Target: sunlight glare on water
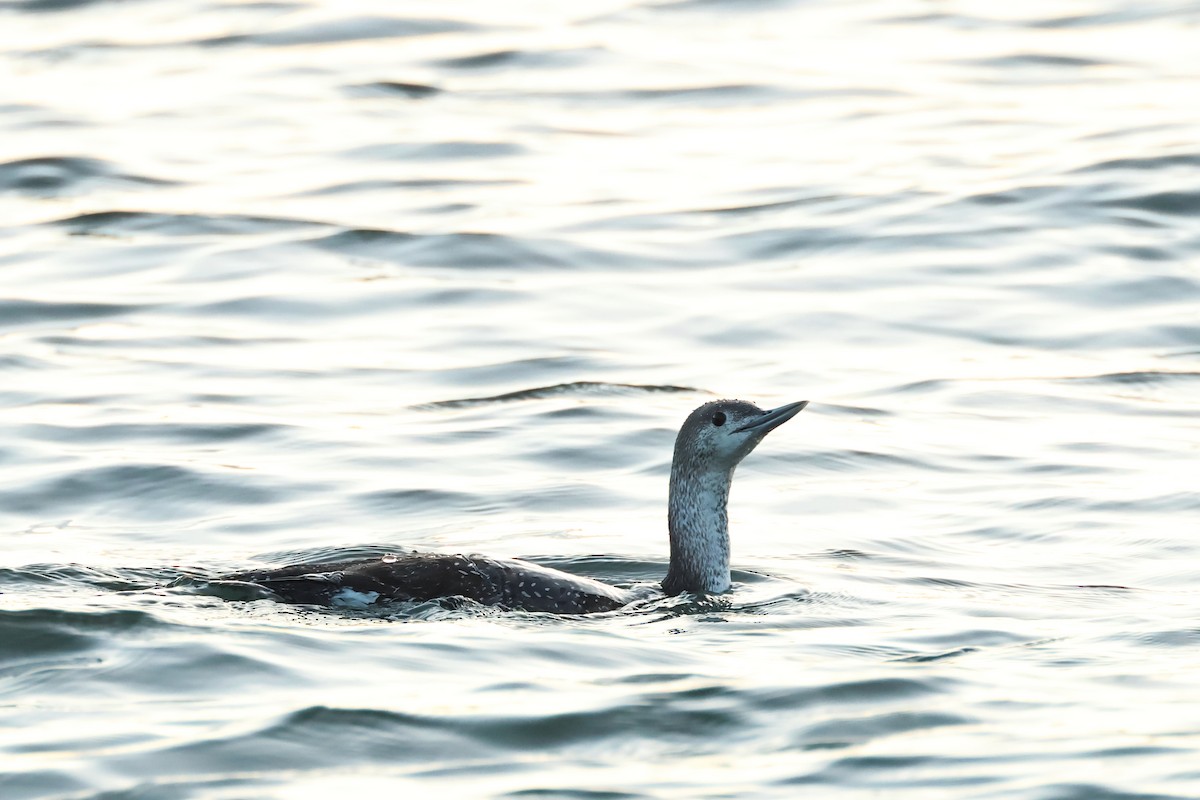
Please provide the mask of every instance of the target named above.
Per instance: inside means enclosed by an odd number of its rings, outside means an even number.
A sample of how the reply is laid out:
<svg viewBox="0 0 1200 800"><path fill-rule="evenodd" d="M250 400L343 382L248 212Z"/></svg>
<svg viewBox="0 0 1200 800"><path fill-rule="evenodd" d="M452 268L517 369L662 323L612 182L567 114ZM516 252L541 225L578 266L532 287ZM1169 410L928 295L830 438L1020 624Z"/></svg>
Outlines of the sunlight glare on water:
<svg viewBox="0 0 1200 800"><path fill-rule="evenodd" d="M375 796L614 798L780 797L1179 800L1200 796L1197 458L1200 454L1200 208L1195 4L1091 0L1036 3L724 0L460 3L12 0L0 4L0 796L3 800ZM576 618L507 611L454 600L336 609L282 605L208 579L252 567L379 556L411 549L516 556L642 591L646 599L621 612ZM691 408L718 397L812 405L769 437L739 468L730 506L735 590L721 599L654 594L667 566L666 493L674 435Z"/></svg>

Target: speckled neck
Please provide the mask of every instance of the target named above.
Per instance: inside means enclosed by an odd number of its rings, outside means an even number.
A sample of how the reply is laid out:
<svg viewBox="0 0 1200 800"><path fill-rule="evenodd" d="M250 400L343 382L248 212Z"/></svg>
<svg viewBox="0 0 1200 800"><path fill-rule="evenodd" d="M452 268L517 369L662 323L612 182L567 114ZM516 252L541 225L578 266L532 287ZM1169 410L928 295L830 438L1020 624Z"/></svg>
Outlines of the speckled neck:
<svg viewBox="0 0 1200 800"><path fill-rule="evenodd" d="M727 503L734 467L726 469L712 464L699 464L692 454L685 452L686 444L677 441L671 472L668 507L668 519L670 543L670 565L662 586L669 595L685 592L722 593L730 588L730 550L728 532Z"/></svg>

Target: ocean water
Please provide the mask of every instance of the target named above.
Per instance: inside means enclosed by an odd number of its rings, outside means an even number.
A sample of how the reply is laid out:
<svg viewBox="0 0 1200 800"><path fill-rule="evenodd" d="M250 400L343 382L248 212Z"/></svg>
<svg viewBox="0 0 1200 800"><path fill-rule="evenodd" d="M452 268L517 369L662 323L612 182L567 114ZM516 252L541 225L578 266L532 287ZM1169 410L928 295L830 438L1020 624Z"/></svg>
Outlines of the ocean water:
<svg viewBox="0 0 1200 800"><path fill-rule="evenodd" d="M473 1L6 0L0 4L0 799L227 800L380 796L462 798L832 798L1126 800L1200 797L1200 97L1200 6L1189 2L894 0ZM655 599L623 612L578 618L499 612L462 601L348 610L288 606L213 592L205 579L226 570L411 548L518 556L623 585L653 584L666 570L665 496L674 431L692 407L721 396L812 405L769 437L740 467L730 503L736 589L724 597Z"/></svg>

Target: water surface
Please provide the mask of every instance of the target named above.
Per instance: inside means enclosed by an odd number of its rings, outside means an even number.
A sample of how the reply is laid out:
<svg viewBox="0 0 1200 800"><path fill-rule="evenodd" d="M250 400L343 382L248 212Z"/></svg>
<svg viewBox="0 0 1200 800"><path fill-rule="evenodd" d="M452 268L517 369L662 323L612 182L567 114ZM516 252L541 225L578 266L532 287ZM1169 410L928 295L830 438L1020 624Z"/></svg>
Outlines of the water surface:
<svg viewBox="0 0 1200 800"><path fill-rule="evenodd" d="M0 770L3 800L310 798L382 793L475 798L1184 798L1200 796L1198 461L1200 454L1200 145L1194 102L1200 10L1181 2L587 2L106 2L13 0L0 4ZM740 468L731 506L736 590L722 599L666 598L590 619L501 612L458 602L330 611L224 597L202 587L221 570L406 548L516 555L623 585L651 585L666 571L665 491L674 431L692 407L719 396L813 405L770 437Z"/></svg>

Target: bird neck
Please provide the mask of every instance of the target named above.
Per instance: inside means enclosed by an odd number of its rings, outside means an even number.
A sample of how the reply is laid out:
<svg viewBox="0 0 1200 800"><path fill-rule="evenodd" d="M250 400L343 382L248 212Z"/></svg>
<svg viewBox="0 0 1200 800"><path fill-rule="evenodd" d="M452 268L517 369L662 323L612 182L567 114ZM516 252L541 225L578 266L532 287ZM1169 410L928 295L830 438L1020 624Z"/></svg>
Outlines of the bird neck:
<svg viewBox="0 0 1200 800"><path fill-rule="evenodd" d="M684 592L721 593L730 587L730 551L728 533L727 503L733 470L697 469L677 454L673 462L670 481L668 518L670 545L670 566L662 585L667 594L674 595Z"/></svg>

